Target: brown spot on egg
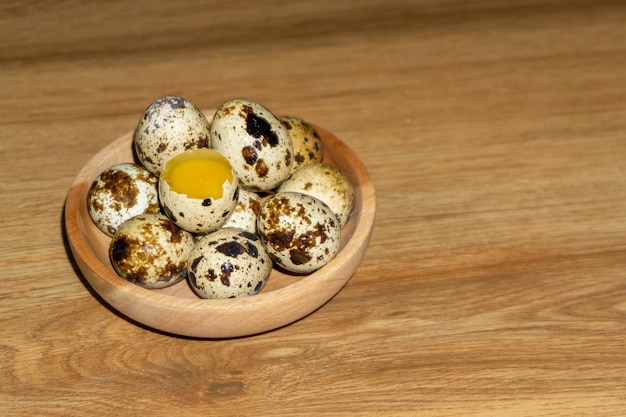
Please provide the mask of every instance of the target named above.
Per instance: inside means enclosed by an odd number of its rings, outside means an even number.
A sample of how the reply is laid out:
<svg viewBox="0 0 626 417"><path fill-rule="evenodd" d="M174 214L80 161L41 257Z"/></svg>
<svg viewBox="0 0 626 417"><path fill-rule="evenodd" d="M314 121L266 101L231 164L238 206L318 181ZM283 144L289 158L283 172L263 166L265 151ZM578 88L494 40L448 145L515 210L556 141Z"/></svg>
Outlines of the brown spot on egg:
<svg viewBox="0 0 626 417"><path fill-rule="evenodd" d="M123 237L112 240L110 254L113 261L119 263L123 263L129 258L131 251L131 246L134 242L131 242L127 239Z"/></svg>
<svg viewBox="0 0 626 417"><path fill-rule="evenodd" d="M185 101L183 98L179 97L171 96L173 97L167 97L166 100L172 109L181 109L186 108Z"/></svg>
<svg viewBox="0 0 626 417"><path fill-rule="evenodd" d="M230 105L222 108L222 110L223 114L228 115L232 114L236 109L236 106L234 105Z"/></svg>
<svg viewBox="0 0 626 417"><path fill-rule="evenodd" d="M258 237L253 233L243 230L239 233L239 237L240 236L253 241L258 241Z"/></svg>
<svg viewBox="0 0 626 417"><path fill-rule="evenodd" d="M229 241L216 246L216 250L221 253L225 255L230 257L235 258L240 255L247 252L246 248L241 243L234 241Z"/></svg>
<svg viewBox="0 0 626 417"><path fill-rule="evenodd" d="M199 148L209 148L210 146L210 140L208 135L206 135L199 138L198 139L196 143L196 147Z"/></svg>
<svg viewBox="0 0 626 417"><path fill-rule="evenodd" d="M136 284L142 285L148 276L148 270L147 265L153 262L156 256L154 247L148 243L124 236L117 237L119 238L114 238L111 244L110 256L113 263L119 271L124 271L124 278Z"/></svg>
<svg viewBox="0 0 626 417"><path fill-rule="evenodd" d="M250 106L243 106L242 109L245 113L246 127L246 132L252 137L261 139L264 146L276 147L279 143L279 138L272 128L271 123L264 118L256 114Z"/></svg>
<svg viewBox="0 0 626 417"><path fill-rule="evenodd" d="M208 277L209 281L215 281L217 277L217 276L214 269L209 269L207 275L207 279Z"/></svg>
<svg viewBox="0 0 626 417"><path fill-rule="evenodd" d="M127 208L133 207L137 202L139 191L133 182L133 178L127 173L121 170L106 170L100 174L101 186L95 186L89 193L93 193L101 189L109 190L115 202L118 203Z"/></svg>
<svg viewBox="0 0 626 417"><path fill-rule="evenodd" d="M247 242L247 253L254 258L258 258L259 252L258 253L258 248L253 244L251 242Z"/></svg>
<svg viewBox="0 0 626 417"><path fill-rule="evenodd" d="M174 282L178 281L187 277L187 272L185 268L182 268L178 265L172 262L167 262L163 268L164 271L165 272L158 277L157 281L168 282Z"/></svg>
<svg viewBox="0 0 626 417"><path fill-rule="evenodd" d="M249 205L249 206L252 212L257 216L260 210L260 204L261 204L259 200L251 199L250 198Z"/></svg>
<svg viewBox="0 0 626 417"><path fill-rule="evenodd" d="M190 140L182 144L184 150L196 149L203 148L209 148L209 141L208 136L202 135L197 138L193 139L194 131L190 126L187 130L187 136L190 137Z"/></svg>
<svg viewBox="0 0 626 417"><path fill-rule="evenodd" d="M321 238L320 239L320 242L323 243L327 240L328 237L326 227L322 224L318 222L315 227L317 237ZM330 227L335 227L335 223L331 218L328 223L332 226Z"/></svg>
<svg viewBox="0 0 626 417"><path fill-rule="evenodd" d="M258 176L262 178L267 176L268 172L269 172L269 168L263 159L259 159L256 164L255 166L255 170Z"/></svg>
<svg viewBox="0 0 626 417"><path fill-rule="evenodd" d="M190 269L194 271L196 271L199 264L202 260L205 257L201 256L197 256L199 257L194 258L190 265Z"/></svg>
<svg viewBox="0 0 626 417"><path fill-rule="evenodd" d="M295 230L279 230L271 232L265 234L266 239L275 249L280 250L285 250L291 247L291 243L295 234Z"/></svg>
<svg viewBox="0 0 626 417"><path fill-rule="evenodd" d="M301 265L306 263L310 261L312 257L305 251L296 249L291 249L289 252L291 262L295 265Z"/></svg>
<svg viewBox="0 0 626 417"><path fill-rule="evenodd" d="M250 146L247 146L242 149L242 155L244 159L248 165L253 165L257 162L258 156L258 155L254 147Z"/></svg>
<svg viewBox="0 0 626 417"><path fill-rule="evenodd" d="M170 233L170 242L174 243L178 243L182 241L183 237L183 230L181 229L172 222L164 219L161 222L162 227Z"/></svg>
<svg viewBox="0 0 626 417"><path fill-rule="evenodd" d="M230 286L230 276L233 271L233 265L229 262L224 262L221 266L221 270L222 272L220 276L220 280L223 285L226 286Z"/></svg>

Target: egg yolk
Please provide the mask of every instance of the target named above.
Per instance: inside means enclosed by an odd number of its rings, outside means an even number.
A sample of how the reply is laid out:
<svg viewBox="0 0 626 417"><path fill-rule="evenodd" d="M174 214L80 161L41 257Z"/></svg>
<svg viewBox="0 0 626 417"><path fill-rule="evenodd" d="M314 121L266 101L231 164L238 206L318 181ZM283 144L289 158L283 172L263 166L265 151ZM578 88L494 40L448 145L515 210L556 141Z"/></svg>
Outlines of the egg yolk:
<svg viewBox="0 0 626 417"><path fill-rule="evenodd" d="M211 149L197 149L184 152L169 160L161 174L163 178L169 185L172 190L179 194L186 194L189 198L202 199L210 198L217 199L222 197L223 191L222 187L225 181L232 183L233 179L233 175L231 166L228 160L219 152Z"/></svg>

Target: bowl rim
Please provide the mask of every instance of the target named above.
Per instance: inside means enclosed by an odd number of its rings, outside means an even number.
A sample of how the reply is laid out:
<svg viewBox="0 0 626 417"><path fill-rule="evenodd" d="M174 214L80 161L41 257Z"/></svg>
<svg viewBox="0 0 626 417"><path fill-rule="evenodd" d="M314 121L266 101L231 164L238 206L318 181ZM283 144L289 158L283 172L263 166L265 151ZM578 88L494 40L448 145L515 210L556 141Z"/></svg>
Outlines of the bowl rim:
<svg viewBox="0 0 626 417"><path fill-rule="evenodd" d="M200 298L196 300L143 288L120 277L98 258L87 241L80 226L79 205L85 203L81 196L94 179L88 174L92 165L98 163L100 150L83 166L73 182L67 195L64 213L67 238L72 252L84 276L88 278L83 268L89 268L100 279L98 285L104 285L110 291L121 292L126 296L144 303L151 303L171 309L192 310L196 313L209 312L219 309L254 311L257 306L296 296L313 282L319 285L324 283L333 286L333 294L326 298L314 311L331 299L351 278L354 272L337 284L337 272L352 262L356 262L354 270L358 267L362 253L357 260L352 259L368 245L372 234L376 211L375 192L372 180L366 168L355 152L333 134L318 126L313 124L320 134L344 159L349 160L360 189L360 213L351 220L356 222L352 234L332 261L323 267L324 274L318 275L314 273L306 275L282 287L268 291L262 291L254 296L229 299L206 300ZM132 139L133 132L131 130L106 146L115 149L123 143ZM94 290L102 296L100 288ZM110 305L112 300L103 297ZM87 280L93 288L93 283Z"/></svg>

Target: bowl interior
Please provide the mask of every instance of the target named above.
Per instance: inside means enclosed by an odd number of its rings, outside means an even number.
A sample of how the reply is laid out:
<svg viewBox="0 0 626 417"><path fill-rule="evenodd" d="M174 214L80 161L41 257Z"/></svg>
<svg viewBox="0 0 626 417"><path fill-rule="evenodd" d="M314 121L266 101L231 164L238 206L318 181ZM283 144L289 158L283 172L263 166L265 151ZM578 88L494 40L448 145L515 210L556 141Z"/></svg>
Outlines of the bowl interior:
<svg viewBox="0 0 626 417"><path fill-rule="evenodd" d="M372 182L364 166L358 158L344 143L328 132L316 126L324 145L324 161L341 169L349 178L355 189L355 207L348 221L342 230L340 251L330 263L312 274L301 276L284 273L274 269L266 286L259 294L249 297L224 300L204 300L196 296L185 280L165 289L150 290L140 287L121 278L114 272L108 254L110 238L96 227L89 215L86 202L89 186L98 174L112 165L123 162L136 162L132 148L132 131L126 134L111 143L95 155L82 169L72 186L66 202L66 227L71 249L80 268L89 283L110 304L119 311L144 324L172 333L205 337L222 337L221 333L210 326L203 330L180 329L176 324L158 324L169 320L171 314L196 315L197 319L226 311L236 320L237 313L248 315L272 305L273 324L246 325L246 330L233 330L229 336L236 336L263 331L289 323L311 312L330 299L352 276L362 257L370 237L374 218L375 200ZM183 319L180 326L188 326ZM165 313L168 317L158 317ZM213 114L209 110L207 117Z"/></svg>

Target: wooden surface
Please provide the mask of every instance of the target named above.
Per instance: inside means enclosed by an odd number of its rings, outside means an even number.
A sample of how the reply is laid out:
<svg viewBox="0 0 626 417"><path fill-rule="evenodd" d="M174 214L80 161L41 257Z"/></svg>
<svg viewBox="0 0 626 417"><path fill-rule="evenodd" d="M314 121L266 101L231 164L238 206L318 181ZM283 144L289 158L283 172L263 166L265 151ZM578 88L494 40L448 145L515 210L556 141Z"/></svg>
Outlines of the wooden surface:
<svg viewBox="0 0 626 417"><path fill-rule="evenodd" d="M0 7L0 195L0 413L4 416L302 415L355 416L625 416L626 400L626 5L625 1L507 0L437 0L152 2L4 2ZM62 216L65 196L82 165L102 147L134 127L147 104L166 93L184 96L202 108L214 108L228 98L244 97L315 122L338 136L357 152L369 170L377 190L377 219L371 243L362 264L348 285L324 307L294 324L259 336L228 340L195 340L154 333L120 317L95 297L73 263L63 235Z"/></svg>

